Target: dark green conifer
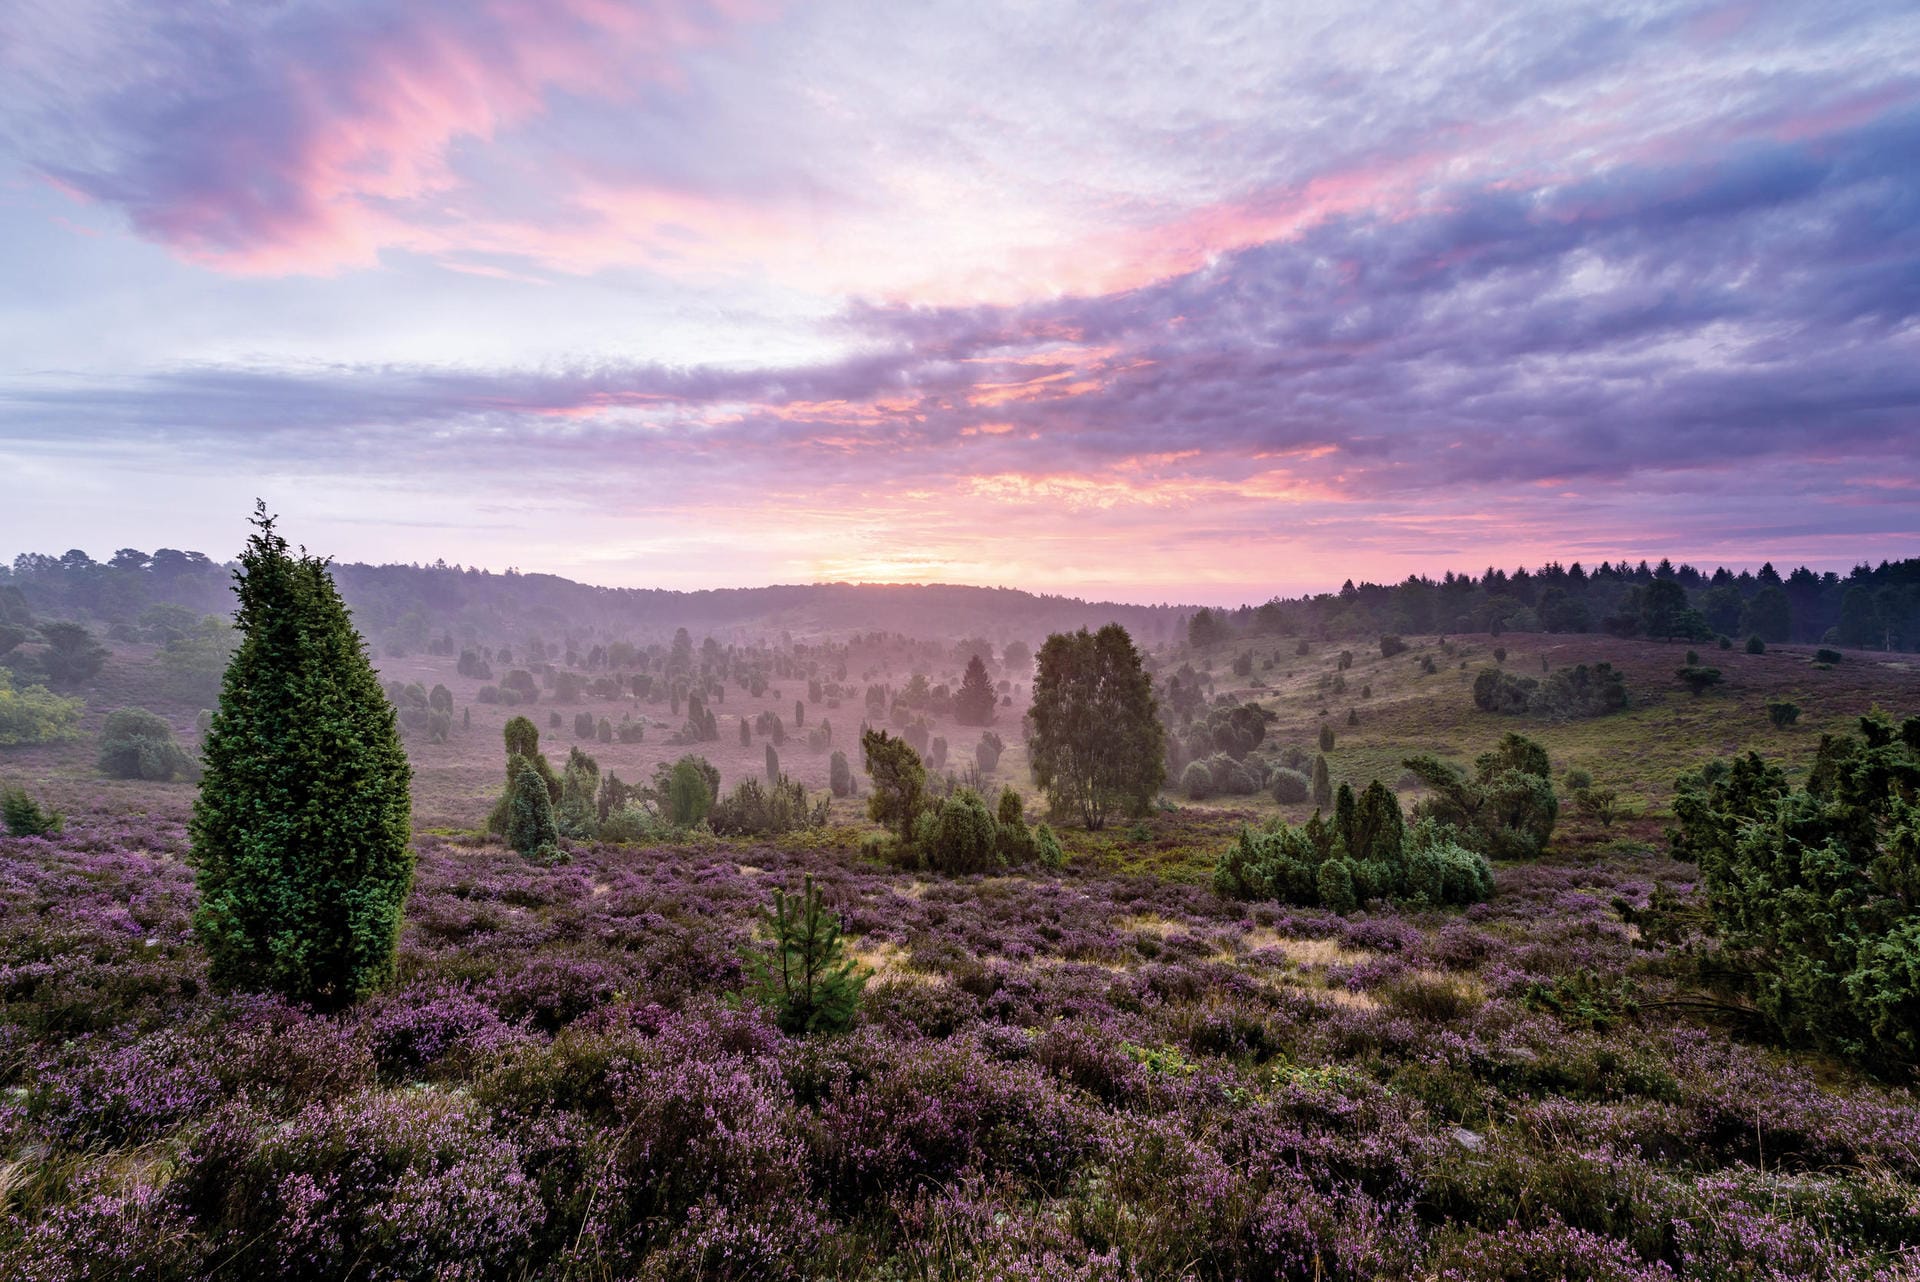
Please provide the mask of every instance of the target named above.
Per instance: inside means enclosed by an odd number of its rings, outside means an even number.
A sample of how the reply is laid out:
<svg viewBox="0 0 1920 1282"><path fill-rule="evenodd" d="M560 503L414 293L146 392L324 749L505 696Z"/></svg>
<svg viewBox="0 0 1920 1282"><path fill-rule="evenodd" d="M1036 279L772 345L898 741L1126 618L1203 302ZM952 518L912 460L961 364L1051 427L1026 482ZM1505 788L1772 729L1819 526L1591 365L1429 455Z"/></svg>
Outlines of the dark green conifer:
<svg viewBox="0 0 1920 1282"><path fill-rule="evenodd" d="M388 979L415 863L410 848L410 770L389 705L322 559L291 552L261 504L235 579L241 642L226 670L220 703L203 747L205 772L190 826L201 903L193 920L210 955L213 982L226 987L272 989L328 1009L348 1005Z"/></svg>
<svg viewBox="0 0 1920 1282"><path fill-rule="evenodd" d="M749 957L752 995L772 1008L778 1025L790 1035L840 1031L850 1027L857 1015L867 977L847 954L837 917L826 909L810 875L805 876L802 895L790 898L784 891L776 888L774 908L765 919L774 944L770 953L756 952Z"/></svg>

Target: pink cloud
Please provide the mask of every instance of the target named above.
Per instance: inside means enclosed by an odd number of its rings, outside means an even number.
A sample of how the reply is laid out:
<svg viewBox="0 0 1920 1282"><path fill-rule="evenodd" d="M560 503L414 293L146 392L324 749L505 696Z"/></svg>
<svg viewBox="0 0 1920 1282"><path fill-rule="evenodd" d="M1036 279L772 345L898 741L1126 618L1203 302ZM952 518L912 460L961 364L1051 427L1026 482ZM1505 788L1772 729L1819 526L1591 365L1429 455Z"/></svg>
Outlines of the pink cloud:
<svg viewBox="0 0 1920 1282"><path fill-rule="evenodd" d="M493 142L503 130L536 116L556 92L624 99L636 82L672 83L678 52L714 37L760 6L695 4L689 0L634 7L605 0L479 0L453 9L425 5L283 26L252 37L245 65L227 69L231 84L209 86L207 98L190 101L170 130L151 138L157 154L130 157L126 167L146 173L61 174L65 186L130 206L137 227L196 262L244 274L323 273L371 264L386 247L434 251L494 248L487 237L459 233L464 183L454 157L460 145Z"/></svg>

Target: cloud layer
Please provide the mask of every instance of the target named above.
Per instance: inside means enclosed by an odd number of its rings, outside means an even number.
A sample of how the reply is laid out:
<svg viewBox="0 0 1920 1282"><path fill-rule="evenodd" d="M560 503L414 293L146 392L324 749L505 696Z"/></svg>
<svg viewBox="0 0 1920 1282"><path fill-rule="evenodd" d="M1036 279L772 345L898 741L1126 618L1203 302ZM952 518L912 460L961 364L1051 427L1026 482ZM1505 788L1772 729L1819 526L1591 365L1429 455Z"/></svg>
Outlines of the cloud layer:
<svg viewBox="0 0 1920 1282"><path fill-rule="evenodd" d="M114 5L34 10L0 64L24 88L2 117L18 189L54 184L70 220L127 249L150 292L90 311L84 273L69 271L63 359L0 373L0 461L49 480L79 461L110 474L71 528L143 509L108 497L160 470L228 503L266 482L352 555L507 560L627 582L690 584L821 577L943 578L1216 600L1488 561L1649 553L1836 563L1913 551L1920 500L1920 20L1905 6L1670 5L1520 11L1409 4L1367 19L1198 5L1069 10L652 5L296 3L160 22ZM409 315L460 280L477 305L420 327L409 359L375 362L337 315ZM145 360L102 366L79 336L86 320L139 330ZM0 519L0 541L39 548L59 505L48 491ZM217 360L166 337L175 300L222 342ZM692 320L674 342L633 324L664 312ZM45 228L47 204L22 197L0 219ZM281 327L267 355L243 358L249 325ZM589 348L537 318L563 313L597 339Z"/></svg>

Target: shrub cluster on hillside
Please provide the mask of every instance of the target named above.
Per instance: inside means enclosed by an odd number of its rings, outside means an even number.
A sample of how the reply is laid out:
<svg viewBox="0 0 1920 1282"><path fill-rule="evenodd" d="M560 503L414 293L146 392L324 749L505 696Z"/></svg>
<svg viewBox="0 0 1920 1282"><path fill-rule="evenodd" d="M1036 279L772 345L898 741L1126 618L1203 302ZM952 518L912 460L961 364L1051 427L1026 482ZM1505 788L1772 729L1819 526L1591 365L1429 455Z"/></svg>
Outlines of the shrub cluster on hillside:
<svg viewBox="0 0 1920 1282"><path fill-rule="evenodd" d="M1473 699L1479 710L1511 715L1530 714L1556 720L1597 717L1626 709L1629 700L1623 674L1604 661L1591 666L1583 664L1553 672L1544 681L1517 675L1493 666L1480 671L1473 685Z"/></svg>
<svg viewBox="0 0 1920 1282"><path fill-rule="evenodd" d="M993 808L976 789L959 785L940 795L931 787L924 765L908 743L881 730L869 730L862 734L862 747L873 788L868 800L868 815L893 833L879 850L893 864L958 875L990 872L1035 861L1058 868L1064 857L1057 838L1047 823L1028 827L1021 797L1010 787L1003 788Z"/></svg>
<svg viewBox="0 0 1920 1282"><path fill-rule="evenodd" d="M84 710L84 700L59 696L40 685L17 686L8 670L0 667L0 747L50 743L75 738L78 734L78 722Z"/></svg>
<svg viewBox="0 0 1920 1282"><path fill-rule="evenodd" d="M1408 828L1396 795L1376 779L1358 796L1344 782L1339 788L1331 821L1317 814L1298 828L1276 820L1263 831L1246 830L1215 866L1214 885L1218 892L1237 899L1270 900L1346 913L1371 901L1386 900L1418 905L1466 904L1485 900L1492 892L1492 874L1485 858L1461 845L1453 829L1429 817Z"/></svg>
<svg viewBox="0 0 1920 1282"><path fill-rule="evenodd" d="M1494 859L1536 858L1544 849L1558 820L1559 802L1552 783L1550 761L1544 748L1521 735L1508 733L1497 748L1478 757L1471 775L1439 759L1424 755L1408 759L1404 764L1432 793L1420 805L1419 813L1458 830L1468 845Z"/></svg>
<svg viewBox="0 0 1920 1282"><path fill-rule="evenodd" d="M1911 1065L1920 1059L1920 717L1899 723L1875 714L1861 719L1858 735L1826 736L1804 787L1790 787L1784 772L1753 753L1682 776L1677 785L1673 853L1699 865L1705 904L1728 962L1745 973L1753 1000L1782 1036L1881 1063Z"/></svg>

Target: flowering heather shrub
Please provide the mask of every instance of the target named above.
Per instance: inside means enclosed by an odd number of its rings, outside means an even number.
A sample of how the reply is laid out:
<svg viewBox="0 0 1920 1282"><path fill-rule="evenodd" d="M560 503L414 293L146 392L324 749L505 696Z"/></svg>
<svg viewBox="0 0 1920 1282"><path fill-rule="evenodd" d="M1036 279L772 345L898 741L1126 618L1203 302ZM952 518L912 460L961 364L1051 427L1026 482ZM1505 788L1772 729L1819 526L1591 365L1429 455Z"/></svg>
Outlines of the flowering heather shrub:
<svg viewBox="0 0 1920 1282"><path fill-rule="evenodd" d="M401 1076L415 1074L456 1056L463 1060L482 1059L512 1040L512 1031L495 1010L465 989L449 987L432 990L411 989L382 1001L366 1022L371 1054L383 1074Z"/></svg>
<svg viewBox="0 0 1920 1282"><path fill-rule="evenodd" d="M137 1278L163 1282L205 1277L202 1259L206 1246L192 1222L161 1187L140 1181L123 1188L104 1178L90 1176L75 1182L66 1200L48 1207L44 1216L22 1226L11 1249L0 1251L0 1269L14 1282L75 1282L80 1279Z"/></svg>
<svg viewBox="0 0 1920 1282"><path fill-rule="evenodd" d="M310 1104L281 1125L241 1104L221 1111L189 1145L170 1193L201 1227L211 1245L243 1272L288 1278L339 1278L357 1266L380 1276L492 1277L506 1275L523 1256L542 1217L536 1191L520 1168L520 1155L513 1144L492 1134L474 1103L428 1090L361 1093L335 1102Z"/></svg>
<svg viewBox="0 0 1920 1282"><path fill-rule="evenodd" d="M160 1137L177 1124L199 1114L217 1100L217 1084L206 1071L210 1047L169 1029L146 1038L113 1047L105 1036L80 1037L28 1069L28 1114L44 1135L63 1145L142 1143Z"/></svg>
<svg viewBox="0 0 1920 1282"><path fill-rule="evenodd" d="M1015 1278L1864 1278L1900 1276L1920 1241L1920 1105L1909 1090L1751 1043L1680 1009L1685 946L1631 930L1621 911L1693 896L1697 869L1646 848L1505 866L1496 895L1471 907L1355 910L1240 901L1112 862L1154 846L1103 833L1058 870L1030 862L988 879L896 870L861 858L849 835L584 847L567 868L535 868L507 849L422 835L394 984L354 1011L322 1015L279 998L215 994L190 930L194 893L177 816L78 817L56 838L0 838L0 1140L10 1196L0 1211L0 1278L396 1277ZM794 1038L760 1007L727 1008L770 891L811 876L842 923L851 953L875 972L852 1031ZM1216 840L1228 822L1191 809L1150 819L1156 842Z"/></svg>

